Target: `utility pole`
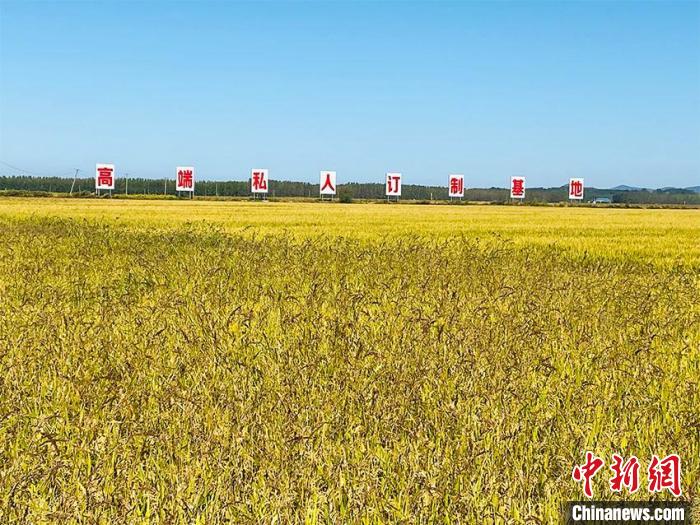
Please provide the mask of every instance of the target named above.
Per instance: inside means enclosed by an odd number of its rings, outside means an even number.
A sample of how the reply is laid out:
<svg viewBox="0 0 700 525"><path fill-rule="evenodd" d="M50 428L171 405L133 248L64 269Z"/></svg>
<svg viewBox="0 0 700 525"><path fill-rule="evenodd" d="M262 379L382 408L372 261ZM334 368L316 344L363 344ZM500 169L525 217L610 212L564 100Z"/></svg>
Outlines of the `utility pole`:
<svg viewBox="0 0 700 525"><path fill-rule="evenodd" d="M72 196L77 177L80 170L76 168L74 178L71 186L70 195Z"/></svg>
<svg viewBox="0 0 700 525"><path fill-rule="evenodd" d="M164 179L164 195L167 195L167 179L168 178Z"/></svg>
<svg viewBox="0 0 700 525"><path fill-rule="evenodd" d="M128 173L126 173L125 176L125 194L128 195Z"/></svg>

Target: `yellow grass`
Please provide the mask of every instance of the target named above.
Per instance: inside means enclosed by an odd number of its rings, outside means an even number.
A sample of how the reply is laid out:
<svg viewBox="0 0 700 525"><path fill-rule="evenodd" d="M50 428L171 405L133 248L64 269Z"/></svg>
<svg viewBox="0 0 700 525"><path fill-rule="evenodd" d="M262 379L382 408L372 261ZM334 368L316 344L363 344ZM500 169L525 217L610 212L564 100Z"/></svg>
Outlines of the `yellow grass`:
<svg viewBox="0 0 700 525"><path fill-rule="evenodd" d="M343 205L326 203L199 201L40 199L17 199L0 200L0 215L16 217L39 216L74 218L107 221L128 226L168 228L187 222L205 222L216 224L233 233L283 233L301 237L323 235L370 239L399 236L424 236L444 238L463 234L472 238L504 240L520 245L554 245L581 253L585 252L606 257L637 257L650 261L669 263L680 261L696 264L700 263L700 209L595 209L584 207L543 207L474 205L466 206L447 206L364 204Z"/></svg>
<svg viewBox="0 0 700 525"><path fill-rule="evenodd" d="M609 462L612 452L641 458L641 491L614 497L607 488L608 466L595 479L596 499L648 499L645 473L651 455L681 454L683 499L697 498L700 481L700 213L696 210L638 210L481 206L4 199L0 208L0 523L559 523L562 502L583 497L570 472L589 449Z"/></svg>

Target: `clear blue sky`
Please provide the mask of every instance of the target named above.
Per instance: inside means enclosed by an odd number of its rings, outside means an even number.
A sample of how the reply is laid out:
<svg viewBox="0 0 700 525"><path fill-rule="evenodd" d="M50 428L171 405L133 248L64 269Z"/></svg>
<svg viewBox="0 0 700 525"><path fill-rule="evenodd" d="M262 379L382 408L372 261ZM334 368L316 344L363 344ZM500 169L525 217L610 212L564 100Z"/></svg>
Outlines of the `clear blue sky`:
<svg viewBox="0 0 700 525"><path fill-rule="evenodd" d="M456 3L415 2L239 3L217 2L19 2L0 0L0 161L40 174L70 174L76 166L92 177L95 162L115 162L118 172L147 177L173 176L176 165L195 165L200 179L247 179L251 167L268 167L272 178L317 182L319 169L337 169L339 181L382 181L384 171L402 171L406 183L445 184L449 172L465 173L467 186L505 186L510 174L526 175L530 186L564 185L570 176L584 176L588 184L604 187L623 183L650 187L700 185L700 2L522 2ZM16 173L0 164L0 174Z"/></svg>

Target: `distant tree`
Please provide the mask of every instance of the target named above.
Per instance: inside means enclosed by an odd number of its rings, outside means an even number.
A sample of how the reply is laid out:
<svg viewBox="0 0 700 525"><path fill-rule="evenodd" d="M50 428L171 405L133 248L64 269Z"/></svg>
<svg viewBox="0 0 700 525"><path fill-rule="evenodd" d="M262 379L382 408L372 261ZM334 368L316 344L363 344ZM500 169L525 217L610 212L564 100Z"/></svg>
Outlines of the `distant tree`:
<svg viewBox="0 0 700 525"><path fill-rule="evenodd" d="M590 201L597 197L609 197L614 203L633 204L700 204L700 194L690 190L670 188L659 190L634 190L628 191L585 188L585 201ZM73 178L20 176L0 176L0 190L16 190L20 191L69 193L73 182ZM195 184L195 196L208 196L245 197L250 196L250 181L213 181L197 180ZM319 197L319 185L306 182L270 180L270 196L283 197ZM339 200L348 199L385 199L385 188L383 183L339 183ZM447 187L404 184L402 188L402 199L424 201L448 199ZM565 186L554 188L527 188L525 202L532 203L546 203L565 202L569 199ZM498 202L509 202L509 192L506 188L472 188L465 191L465 201ZM166 179L151 179L128 177L128 193L162 195L166 186ZM94 177L77 178L74 192L92 192L94 187ZM124 177L116 177L114 194L126 193L126 181ZM166 195L176 195L174 180L168 178Z"/></svg>

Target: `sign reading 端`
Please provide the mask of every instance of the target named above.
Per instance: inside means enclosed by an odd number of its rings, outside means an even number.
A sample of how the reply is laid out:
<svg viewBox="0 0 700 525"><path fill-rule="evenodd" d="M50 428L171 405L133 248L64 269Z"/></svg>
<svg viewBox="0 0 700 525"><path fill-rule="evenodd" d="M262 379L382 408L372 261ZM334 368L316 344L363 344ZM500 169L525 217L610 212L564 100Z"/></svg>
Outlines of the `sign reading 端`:
<svg viewBox="0 0 700 525"><path fill-rule="evenodd" d="M195 178L195 171L193 167L176 167L176 191L190 192L194 192Z"/></svg>

